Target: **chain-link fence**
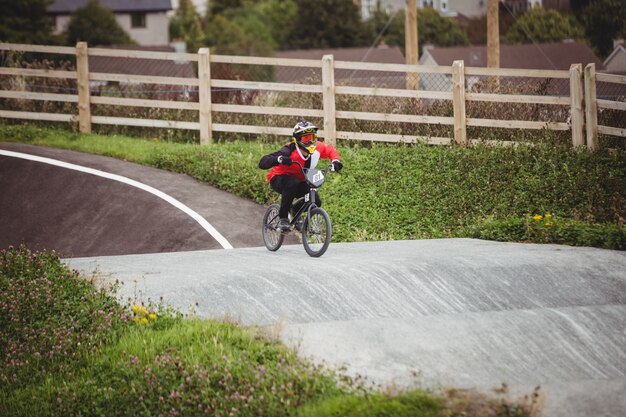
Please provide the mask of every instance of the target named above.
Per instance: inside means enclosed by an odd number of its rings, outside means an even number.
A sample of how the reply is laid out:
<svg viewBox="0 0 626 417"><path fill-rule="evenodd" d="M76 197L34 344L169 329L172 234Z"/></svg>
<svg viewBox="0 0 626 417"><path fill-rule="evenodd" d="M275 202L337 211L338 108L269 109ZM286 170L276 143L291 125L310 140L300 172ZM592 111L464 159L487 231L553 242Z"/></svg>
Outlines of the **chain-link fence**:
<svg viewBox="0 0 626 417"><path fill-rule="evenodd" d="M604 100L617 103L626 103L626 84L598 81L596 84L596 94L598 100ZM608 126L613 128L626 130L626 111L617 109L604 108L598 105L597 124L603 126ZM624 146L624 138L608 135L599 134L599 140L607 144L612 147Z"/></svg>

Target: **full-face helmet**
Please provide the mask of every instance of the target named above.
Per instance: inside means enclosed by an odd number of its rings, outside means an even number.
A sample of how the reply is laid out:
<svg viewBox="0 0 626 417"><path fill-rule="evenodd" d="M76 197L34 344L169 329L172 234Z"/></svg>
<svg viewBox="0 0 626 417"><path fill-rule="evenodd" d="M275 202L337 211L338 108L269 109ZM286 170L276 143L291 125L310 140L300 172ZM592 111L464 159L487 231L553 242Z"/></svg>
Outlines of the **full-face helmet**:
<svg viewBox="0 0 626 417"><path fill-rule="evenodd" d="M295 125L293 131L293 137L294 141L300 149L304 150L311 154L315 151L317 140L317 134L318 128L310 122L303 120Z"/></svg>

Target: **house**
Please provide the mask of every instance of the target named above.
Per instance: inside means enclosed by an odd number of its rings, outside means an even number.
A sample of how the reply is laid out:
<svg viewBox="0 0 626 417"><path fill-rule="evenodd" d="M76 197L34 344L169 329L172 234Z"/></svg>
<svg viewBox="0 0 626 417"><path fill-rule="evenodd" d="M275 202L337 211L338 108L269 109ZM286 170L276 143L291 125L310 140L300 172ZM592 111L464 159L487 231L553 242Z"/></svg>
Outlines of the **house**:
<svg viewBox="0 0 626 417"><path fill-rule="evenodd" d="M460 15L470 18L478 18L487 14L487 0L417 0L416 2L418 9L429 7L434 8L439 11L442 15L454 17ZM514 15L520 14L535 6L564 11L570 10L570 0L499 0ZM360 3L362 18L365 20L369 19L376 8L379 1L381 9L388 13L392 13L406 9L406 0L356 0Z"/></svg>
<svg viewBox="0 0 626 417"><path fill-rule="evenodd" d="M342 61L397 64L404 64L406 59L399 48L382 45L375 48L347 48L300 50L277 51L274 57L281 58L314 59L321 60L324 55L333 55L335 61ZM335 84L342 85L389 88L403 88L405 83L405 73L358 70L335 69ZM276 70L276 80L283 83L314 82L319 83L321 79L321 72L319 68L290 67L278 66Z"/></svg>
<svg viewBox="0 0 626 417"><path fill-rule="evenodd" d="M615 42L615 46L613 51L605 60L603 64L605 68L606 72L610 73L619 74L626 74L626 47L623 40Z"/></svg>
<svg viewBox="0 0 626 417"><path fill-rule="evenodd" d="M585 66L589 63L595 63L598 71L604 71L604 66L602 62L585 43L572 41L538 44L500 45L500 68L559 70L569 70L571 64L579 63ZM469 47L425 48L419 61L419 65L432 65L451 66L455 60L463 60L466 67L487 67L487 46L469 46ZM424 88L436 90L450 83L443 82L433 75L423 80ZM472 85L472 80L468 80L468 86Z"/></svg>
<svg viewBox="0 0 626 417"><path fill-rule="evenodd" d="M534 7L542 7L546 9L552 9L562 11L570 11L570 0L501 0L501 2L509 12L516 16Z"/></svg>
<svg viewBox="0 0 626 417"><path fill-rule="evenodd" d="M138 45L167 45L169 41L169 22L172 9L171 0L99 0L100 5L113 11L119 24ZM48 13L54 17L54 32L59 34L65 31L70 20L71 13L77 9L85 6L89 0L54 0L48 8Z"/></svg>
<svg viewBox="0 0 626 417"><path fill-rule="evenodd" d="M416 0L417 9L429 7L434 8L444 15L453 17L460 14L472 18L482 16L486 14L487 6L487 0ZM380 1L380 8L388 13L392 13L406 9L406 0L364 0L360 0L362 18L365 20L369 19L376 8L378 1Z"/></svg>

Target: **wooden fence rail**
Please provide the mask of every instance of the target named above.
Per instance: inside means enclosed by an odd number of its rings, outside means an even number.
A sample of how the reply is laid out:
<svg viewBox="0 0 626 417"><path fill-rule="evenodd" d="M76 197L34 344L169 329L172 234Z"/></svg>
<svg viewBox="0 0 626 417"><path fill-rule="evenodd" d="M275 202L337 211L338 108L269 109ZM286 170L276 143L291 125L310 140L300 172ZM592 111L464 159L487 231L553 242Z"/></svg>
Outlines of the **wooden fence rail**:
<svg viewBox="0 0 626 417"><path fill-rule="evenodd" d="M36 100L78 103L78 114L68 114L16 111L0 109L0 118L72 122L78 122L81 132L90 132L92 124L101 124L199 130L201 144L210 144L215 132L224 132L281 135L292 135L289 127L213 123L213 116L219 113L238 113L260 115L314 117L323 119L323 129L318 133L332 144L338 139L397 142L424 142L432 144L467 144L479 142L467 136L467 127L490 127L514 129L546 129L558 131L571 131L573 146L597 147L599 134L626 137L626 128L598 125L598 109L626 111L626 102L597 99L596 86L598 82L626 85L626 76L595 73L595 65L589 64L583 69L580 64L572 65L569 71L512 69L466 68L463 61L455 61L452 66L429 66L335 61L332 55L325 56L320 60L214 55L205 47L196 54L91 48L81 41L75 48L35 45L0 43L0 51L76 55L76 71L0 67L0 76L60 78L76 80L78 94L53 94L4 89L0 90L0 99ZM337 110L336 99L343 95L406 98L418 100L442 100L452 102L453 116L441 116ZM166 77L92 72L89 68L89 56L197 62L197 78ZM321 84L306 84L223 79L211 78L211 63L316 69L321 72ZM472 102L554 105L569 108L569 121L539 121L488 119L468 117L465 104ZM98 96L90 94L90 84L97 81L175 85L198 89L198 102ZM252 104L233 104L211 103L211 90L221 88L228 89L321 94L322 108L299 108ZM481 93L473 90L467 84L472 77L531 77L569 81L569 94L547 95ZM453 138L337 130L337 120L346 120L438 125L452 127ZM91 104L198 111L197 122L91 115ZM366 71L401 74L407 81L407 88L382 88L335 85L335 75L338 70ZM420 90L407 80L415 75L422 76L432 74L442 77L450 87L448 91Z"/></svg>
<svg viewBox="0 0 626 417"><path fill-rule="evenodd" d="M587 145L591 150L598 146L598 134L608 135L622 137L626 137L626 128L612 127L598 124L598 113L599 109L605 109L621 111L626 111L626 101L618 101L602 99L597 99L597 86L598 82L609 83L615 85L626 86L626 76L609 74L596 73L595 64L588 64L585 69L584 77L585 81L586 118L587 122L586 130L587 138Z"/></svg>

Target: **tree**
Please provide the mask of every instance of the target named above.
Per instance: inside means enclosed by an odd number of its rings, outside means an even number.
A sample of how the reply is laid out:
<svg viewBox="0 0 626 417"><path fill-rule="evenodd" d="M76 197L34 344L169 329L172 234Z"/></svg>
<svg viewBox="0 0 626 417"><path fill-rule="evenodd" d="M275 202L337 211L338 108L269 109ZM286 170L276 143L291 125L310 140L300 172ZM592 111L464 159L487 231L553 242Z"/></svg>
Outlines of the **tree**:
<svg viewBox="0 0 626 417"><path fill-rule="evenodd" d="M72 45L79 41L87 42L89 45L96 46L120 44L130 44L134 43L127 33L118 24L112 11L108 9L101 7L98 0L91 0L83 7L75 10L71 15L67 30L67 41Z"/></svg>
<svg viewBox="0 0 626 417"><path fill-rule="evenodd" d="M292 21L295 17L298 11L295 0L271 0L255 1L247 0L247 3L253 3L248 6L244 6L246 10L239 16L252 20L250 25L239 19L236 21L244 28L248 27L255 33L262 33L261 27L268 34L266 41L271 44L274 49L279 48L286 43L289 35L289 26L287 23ZM259 29L253 29L256 25Z"/></svg>
<svg viewBox="0 0 626 417"><path fill-rule="evenodd" d="M0 2L0 41L5 42L40 44L45 44L50 42L52 38L53 20L47 13L47 8L52 2L52 0L22 0L18 1L4 1Z"/></svg>
<svg viewBox="0 0 626 417"><path fill-rule="evenodd" d="M288 35L284 47L294 49L333 48L363 46L367 43L366 27L361 19L359 7L351 0L296 0L297 14L289 22L284 22L289 25Z"/></svg>
<svg viewBox="0 0 626 417"><path fill-rule="evenodd" d="M240 9L242 6L242 0L209 0L207 10L207 20L210 20L211 17L215 17L236 9Z"/></svg>
<svg viewBox="0 0 626 417"><path fill-rule="evenodd" d="M210 7L206 16L205 33L213 39L217 36L224 38L217 33L214 27L218 18L217 26L222 28L226 24L223 19L227 20L229 26L235 25L238 29L230 28L231 30L242 31L245 33L232 40L228 40L229 48L238 43L248 51L250 46L236 40L242 38L250 38L253 46L262 44L262 51L269 49L274 50L283 44L288 34L288 23L295 15L297 10L295 0L238 0L234 1L221 0L209 2Z"/></svg>
<svg viewBox="0 0 626 417"><path fill-rule="evenodd" d="M618 37L626 35L626 8L623 0L595 0L588 5L584 10L583 17L587 38L600 57L605 58L613 51L613 40Z"/></svg>
<svg viewBox="0 0 626 417"><path fill-rule="evenodd" d="M235 23L224 16L218 15L211 20L206 29L206 42L216 53L234 55L248 55L252 56L257 55L271 55L272 48L260 38L251 33L248 33Z"/></svg>
<svg viewBox="0 0 626 417"><path fill-rule="evenodd" d="M425 44L432 44L439 47L456 46L462 46L469 45L469 40L466 34L460 27L457 21L453 18L443 16L436 10L432 8L424 8L418 14L418 31L420 50L421 54L421 47Z"/></svg>
<svg viewBox="0 0 626 417"><path fill-rule="evenodd" d="M505 42L509 43L558 42L568 38L579 39L584 38L584 29L580 23L572 16L563 15L554 10L549 10L539 7L535 7L522 15L511 27L505 35Z"/></svg>
<svg viewBox="0 0 626 417"><path fill-rule="evenodd" d="M188 51L195 52L202 46L205 36L202 30L202 27L199 16L193 3L189 0L180 0L178 8L170 23L169 32L170 30L170 39L181 39L185 41Z"/></svg>

